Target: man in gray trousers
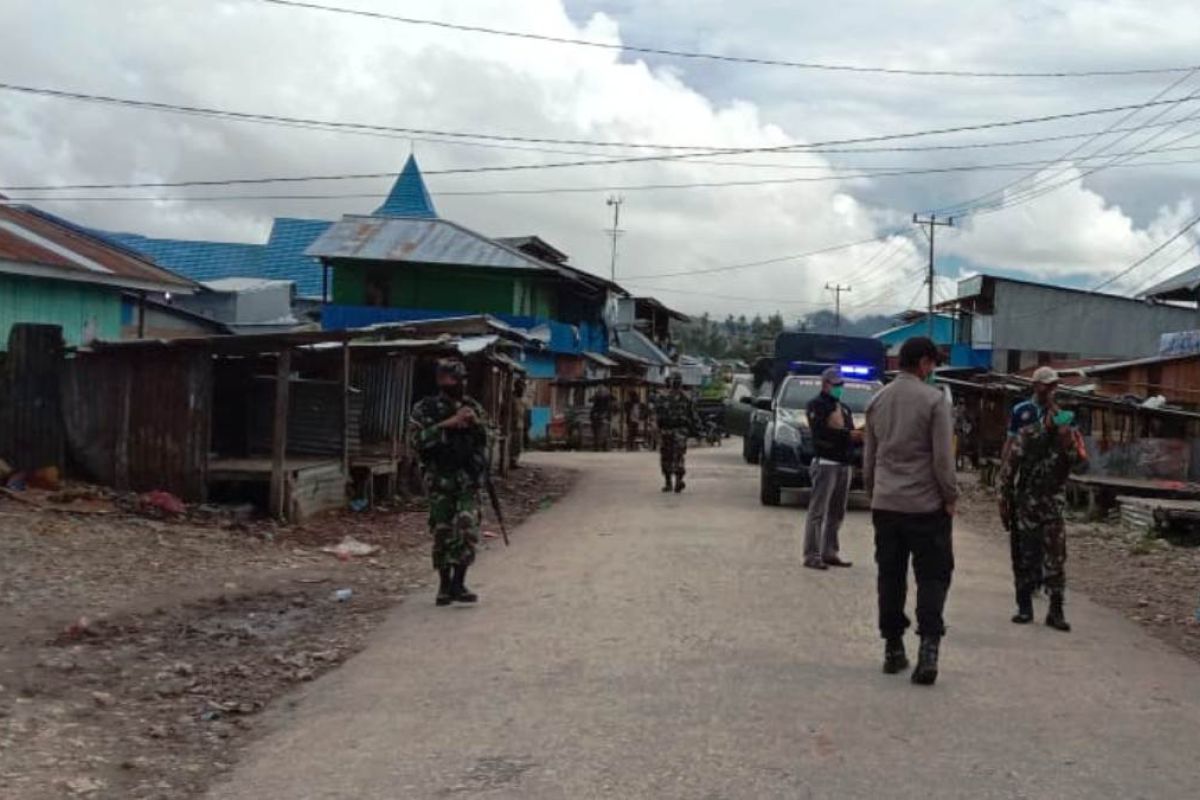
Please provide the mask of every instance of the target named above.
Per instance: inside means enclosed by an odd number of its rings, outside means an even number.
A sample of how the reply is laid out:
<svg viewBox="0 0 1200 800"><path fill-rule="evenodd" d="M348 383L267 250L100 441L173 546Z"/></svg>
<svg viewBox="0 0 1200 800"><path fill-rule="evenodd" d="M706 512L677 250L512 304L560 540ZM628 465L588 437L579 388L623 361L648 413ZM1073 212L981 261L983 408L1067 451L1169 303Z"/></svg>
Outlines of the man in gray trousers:
<svg viewBox="0 0 1200 800"><path fill-rule="evenodd" d="M806 413L814 448L814 456L810 465L811 495L807 512L804 542L804 567L821 570L833 567L851 567L851 562L840 559L838 534L846 512L851 478L853 445L862 441L862 430L855 430L851 410L840 400L844 382L840 369L830 366L822 374L821 393L807 404Z"/></svg>

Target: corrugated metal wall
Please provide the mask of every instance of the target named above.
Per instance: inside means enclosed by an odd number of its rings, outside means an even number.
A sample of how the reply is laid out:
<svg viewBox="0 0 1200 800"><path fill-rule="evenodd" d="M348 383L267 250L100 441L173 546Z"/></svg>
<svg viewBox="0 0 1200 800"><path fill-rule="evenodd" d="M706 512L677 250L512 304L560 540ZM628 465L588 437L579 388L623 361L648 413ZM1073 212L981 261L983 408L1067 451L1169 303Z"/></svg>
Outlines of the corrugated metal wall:
<svg viewBox="0 0 1200 800"><path fill-rule="evenodd" d="M3 364L3 376L0 380L0 455L15 469L32 470L44 467L57 467L61 472L65 465L64 440L59 385L63 348L61 329L55 325L17 324L6 337L8 348Z"/></svg>
<svg viewBox="0 0 1200 800"><path fill-rule="evenodd" d="M287 434L287 454L299 456L335 456L340 458L342 453L342 390L340 382L309 380L292 380L289 389L289 410ZM251 452L270 453L274 414L275 381L274 377L257 377L254 382L251 413L250 436ZM350 400L349 451L352 456L361 450L360 425L363 409L363 394L352 389Z"/></svg>
<svg viewBox="0 0 1200 800"><path fill-rule="evenodd" d="M398 456L402 449L412 397L412 378L415 359L409 356L388 356L367 361L355 360L352 369L352 385L361 391L363 403L360 434L364 451Z"/></svg>
<svg viewBox="0 0 1200 800"><path fill-rule="evenodd" d="M993 322L994 348L1075 354L1081 357L1135 358L1156 355L1161 334L1195 328L1200 318L1194 310L1135 303L1116 298L1060 291L1047 287L1002 281L997 281Z"/></svg>
<svg viewBox="0 0 1200 800"><path fill-rule="evenodd" d="M70 455L94 480L120 488L141 491L164 489L192 502L205 499L208 456L211 434L212 390L212 356L207 349L180 349L167 351L153 350L81 354L67 362L63 379L63 411Z"/></svg>

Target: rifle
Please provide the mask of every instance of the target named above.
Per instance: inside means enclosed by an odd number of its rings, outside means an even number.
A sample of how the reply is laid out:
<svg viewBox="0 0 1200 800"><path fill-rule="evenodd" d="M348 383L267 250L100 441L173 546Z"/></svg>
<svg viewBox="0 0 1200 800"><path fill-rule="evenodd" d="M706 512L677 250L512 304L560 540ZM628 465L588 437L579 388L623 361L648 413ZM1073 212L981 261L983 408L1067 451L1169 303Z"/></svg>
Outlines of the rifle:
<svg viewBox="0 0 1200 800"><path fill-rule="evenodd" d="M485 469L483 475L484 487L489 498L506 547L510 545L509 537L505 525L497 493L492 478L490 464Z"/></svg>

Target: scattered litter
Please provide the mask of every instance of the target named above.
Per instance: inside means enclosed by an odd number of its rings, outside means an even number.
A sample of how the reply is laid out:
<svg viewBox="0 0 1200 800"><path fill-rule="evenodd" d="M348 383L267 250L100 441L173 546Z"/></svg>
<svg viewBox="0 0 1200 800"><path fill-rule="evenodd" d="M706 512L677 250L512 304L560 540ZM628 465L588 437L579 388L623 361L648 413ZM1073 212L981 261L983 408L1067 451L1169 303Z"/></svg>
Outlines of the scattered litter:
<svg viewBox="0 0 1200 800"><path fill-rule="evenodd" d="M344 561L351 557L362 557L374 555L380 552L381 548L358 540L351 536L346 536L338 545L322 547L322 551L336 556Z"/></svg>
<svg viewBox="0 0 1200 800"><path fill-rule="evenodd" d="M186 513L186 505L179 498L168 492L161 490L156 490L144 494L139 497L139 502L144 512L161 516L180 516Z"/></svg>
<svg viewBox="0 0 1200 800"><path fill-rule="evenodd" d="M362 512L368 509L369 503L367 499L363 498L358 498L350 501L349 506L350 509L355 512Z"/></svg>
<svg viewBox="0 0 1200 800"><path fill-rule="evenodd" d="M500 535L495 532L490 530L483 530L482 533L482 538L486 540L493 539L497 538Z"/></svg>
<svg viewBox="0 0 1200 800"><path fill-rule="evenodd" d="M353 597L353 590L349 588L337 589L333 594L333 598L338 602L347 602Z"/></svg>
<svg viewBox="0 0 1200 800"><path fill-rule="evenodd" d="M48 466L36 469L28 476L27 483L29 487L49 490L53 491L59 489L61 485L61 479L58 467L54 466Z"/></svg>

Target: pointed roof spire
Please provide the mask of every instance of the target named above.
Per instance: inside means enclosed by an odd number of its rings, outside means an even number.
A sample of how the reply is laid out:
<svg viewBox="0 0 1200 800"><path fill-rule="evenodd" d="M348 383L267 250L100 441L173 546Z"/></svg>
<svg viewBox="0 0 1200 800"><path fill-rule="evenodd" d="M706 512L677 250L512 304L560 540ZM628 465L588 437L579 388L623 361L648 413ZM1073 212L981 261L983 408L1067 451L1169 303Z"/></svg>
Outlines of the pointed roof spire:
<svg viewBox="0 0 1200 800"><path fill-rule="evenodd" d="M377 216L389 216L427 218L437 218L437 213L414 156L410 155L384 203L373 213Z"/></svg>

